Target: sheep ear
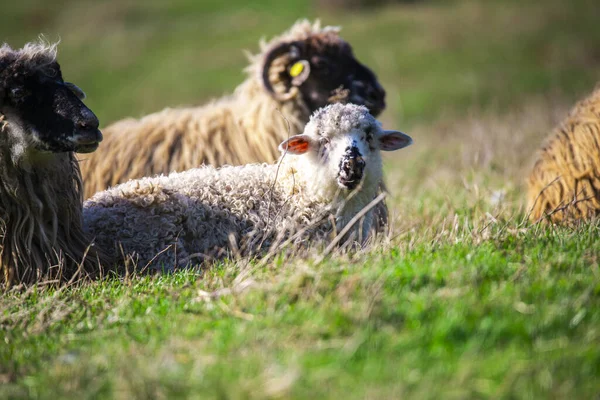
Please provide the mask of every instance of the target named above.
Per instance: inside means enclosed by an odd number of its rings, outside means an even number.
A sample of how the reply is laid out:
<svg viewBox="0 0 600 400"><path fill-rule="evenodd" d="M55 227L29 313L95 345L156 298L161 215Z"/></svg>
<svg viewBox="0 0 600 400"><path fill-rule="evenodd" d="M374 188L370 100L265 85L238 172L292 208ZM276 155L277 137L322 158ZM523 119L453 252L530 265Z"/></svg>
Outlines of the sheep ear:
<svg viewBox="0 0 600 400"><path fill-rule="evenodd" d="M288 72L291 78L292 78L291 83L295 86L299 86L306 81L310 74L310 63L306 60L299 60L290 66Z"/></svg>
<svg viewBox="0 0 600 400"><path fill-rule="evenodd" d="M80 100L84 100L86 97L86 95L84 91L80 88L74 84L69 82L65 82L65 86L71 90Z"/></svg>
<svg viewBox="0 0 600 400"><path fill-rule="evenodd" d="M309 135L301 134L290 137L279 145L279 149L282 153L285 152L298 155L306 153L310 148L312 146L313 140Z"/></svg>
<svg viewBox="0 0 600 400"><path fill-rule="evenodd" d="M385 130L378 138L381 150L386 151L393 151L412 145L413 141L411 137L401 132L397 131Z"/></svg>
<svg viewBox="0 0 600 400"><path fill-rule="evenodd" d="M287 69L287 73L291 80L292 87L296 87L302 84L306 79L310 73L310 67L309 63L301 58L303 43L298 40L293 42L286 42L280 43L269 50L265 55L262 64L262 73L261 71L263 85L266 91L270 93L274 98L280 101L287 101L297 95L297 91L290 91L282 93L275 90L271 81L270 71L272 63L280 57L286 57L290 63L295 60Z"/></svg>

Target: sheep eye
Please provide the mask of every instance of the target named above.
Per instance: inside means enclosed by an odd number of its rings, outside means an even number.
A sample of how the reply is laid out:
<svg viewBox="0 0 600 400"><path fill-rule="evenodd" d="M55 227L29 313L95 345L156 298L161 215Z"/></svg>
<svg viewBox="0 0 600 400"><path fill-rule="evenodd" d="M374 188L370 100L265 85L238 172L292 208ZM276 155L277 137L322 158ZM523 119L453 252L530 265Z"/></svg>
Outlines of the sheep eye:
<svg viewBox="0 0 600 400"><path fill-rule="evenodd" d="M22 100L26 95L27 93L25 89L19 87L11 89L11 98L16 101Z"/></svg>
<svg viewBox="0 0 600 400"><path fill-rule="evenodd" d="M313 57L312 62L313 67L318 71L321 73L327 73L329 70L329 62L328 62L323 58L317 57Z"/></svg>
<svg viewBox="0 0 600 400"><path fill-rule="evenodd" d="M324 161L326 161L328 157L328 156L330 141L328 138L323 138L320 139L320 141L319 158Z"/></svg>

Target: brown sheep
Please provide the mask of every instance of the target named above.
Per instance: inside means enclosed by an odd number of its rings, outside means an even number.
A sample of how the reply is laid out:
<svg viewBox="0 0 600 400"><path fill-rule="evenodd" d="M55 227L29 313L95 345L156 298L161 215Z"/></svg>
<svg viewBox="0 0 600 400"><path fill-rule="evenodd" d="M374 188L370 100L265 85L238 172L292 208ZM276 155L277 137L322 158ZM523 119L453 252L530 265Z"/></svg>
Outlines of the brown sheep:
<svg viewBox="0 0 600 400"><path fill-rule="evenodd" d="M528 200L531 221L535 222L544 219L548 219L553 222L571 222L600 214L600 87L588 97L576 104L567 118L549 138L539 153L538 158L529 177Z"/></svg>
<svg viewBox="0 0 600 400"><path fill-rule="evenodd" d="M97 118L82 102L83 92L72 84L63 81L59 65L56 61L56 46L39 43L30 43L15 51L5 44L0 49L0 175L0 282L6 285L18 282L29 283L43 279L58 280L70 278L83 267L84 272L98 272L100 263L106 262L105 256L91 247L82 228L82 182L78 164L73 152L93 152L102 138Z"/></svg>
<svg viewBox="0 0 600 400"><path fill-rule="evenodd" d="M247 69L249 77L238 86L233 94L199 107L168 109L137 119L122 120L102 130L105 136L104 146L81 163L87 197L110 186L135 178L190 169L205 164L220 166L227 164L237 165L255 162L274 162L278 156L278 146L286 137L301 133L313 111L332 102L349 102L366 106L376 116L385 108L385 92L372 71L357 61L350 45L339 37L339 29L330 27L321 28L319 23L312 24L307 21L299 21L288 31L266 43L261 43L261 53L250 57L251 63Z"/></svg>

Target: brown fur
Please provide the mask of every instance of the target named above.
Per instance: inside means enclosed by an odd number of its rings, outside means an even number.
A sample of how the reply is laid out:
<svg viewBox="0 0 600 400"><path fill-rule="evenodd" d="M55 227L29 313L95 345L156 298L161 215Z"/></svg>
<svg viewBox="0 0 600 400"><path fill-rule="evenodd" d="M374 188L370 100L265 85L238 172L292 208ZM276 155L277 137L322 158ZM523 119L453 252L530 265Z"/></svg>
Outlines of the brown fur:
<svg viewBox="0 0 600 400"><path fill-rule="evenodd" d="M588 218L600 214L600 87L588 97L576 104L568 117L550 137L539 153L537 161L529 178L528 201L531 212L530 219L534 222L545 218L558 223Z"/></svg>

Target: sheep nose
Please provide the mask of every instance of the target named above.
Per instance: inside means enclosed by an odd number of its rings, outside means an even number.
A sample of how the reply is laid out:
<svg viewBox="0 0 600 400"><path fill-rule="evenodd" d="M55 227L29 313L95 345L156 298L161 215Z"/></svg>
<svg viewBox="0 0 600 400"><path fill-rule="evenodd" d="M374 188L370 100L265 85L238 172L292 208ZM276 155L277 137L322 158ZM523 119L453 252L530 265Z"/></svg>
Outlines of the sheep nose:
<svg viewBox="0 0 600 400"><path fill-rule="evenodd" d="M353 159L345 159L343 163L342 168L345 173L349 175L352 171L355 163Z"/></svg>
<svg viewBox="0 0 600 400"><path fill-rule="evenodd" d="M350 146L347 147L344 155L339 164L338 183L343 187L350 190L354 190L359 185L362 180L366 163L357 147Z"/></svg>
<svg viewBox="0 0 600 400"><path fill-rule="evenodd" d="M348 176L354 176L358 178L362 177L365 165L365 161L362 157L358 156L359 157L353 157L345 158L342 163L342 169L344 173Z"/></svg>
<svg viewBox="0 0 600 400"><path fill-rule="evenodd" d="M76 122L79 129L86 130L97 130L99 126L99 120L91 110L85 108L81 110L80 116Z"/></svg>

